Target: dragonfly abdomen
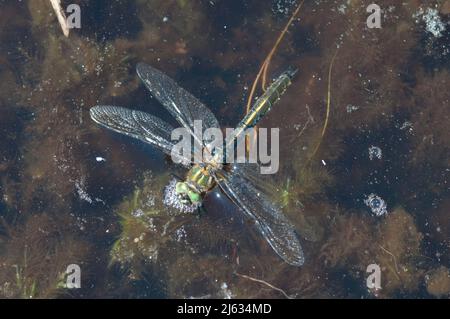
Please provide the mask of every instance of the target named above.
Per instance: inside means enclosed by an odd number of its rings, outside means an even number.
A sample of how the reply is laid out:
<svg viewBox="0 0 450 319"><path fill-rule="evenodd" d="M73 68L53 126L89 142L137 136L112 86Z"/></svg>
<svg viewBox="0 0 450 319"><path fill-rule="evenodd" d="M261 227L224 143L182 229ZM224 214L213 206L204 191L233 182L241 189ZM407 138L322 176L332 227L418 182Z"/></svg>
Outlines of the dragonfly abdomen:
<svg viewBox="0 0 450 319"><path fill-rule="evenodd" d="M291 81L296 72L296 70L289 69L281 74L266 90L263 95L259 97L248 114L244 118L241 122L240 126L242 126L246 128L255 126L259 121L271 108L280 98L280 97L291 83Z"/></svg>

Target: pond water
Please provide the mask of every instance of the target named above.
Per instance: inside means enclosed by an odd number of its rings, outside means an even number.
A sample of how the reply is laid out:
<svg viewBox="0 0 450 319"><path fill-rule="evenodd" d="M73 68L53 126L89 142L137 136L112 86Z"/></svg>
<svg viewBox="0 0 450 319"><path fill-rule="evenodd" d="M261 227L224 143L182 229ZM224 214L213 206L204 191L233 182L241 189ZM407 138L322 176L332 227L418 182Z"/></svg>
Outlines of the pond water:
<svg viewBox="0 0 450 319"><path fill-rule="evenodd" d="M298 235L305 257L303 266L288 265L274 251L255 226L218 187L206 195L202 209L193 213L182 213L164 204L164 189L174 177L185 177L187 170L172 163L169 157L147 144L104 129L92 121L88 112L94 105L115 105L148 112L176 127L178 123L147 90L136 73L136 65L141 61L164 72L213 111L222 127L234 127L245 116L247 100L258 71L299 3L293 0L228 0L196 1L180 0L62 1L62 9L76 3L80 11L80 28L72 28L66 38L49 0L8 1L0 0L0 298L421 298L449 298L450 288L450 230L449 167L450 1L404 1L400 7L388 1L378 1L381 10L381 28L368 28L366 5L359 1L306 1L272 57L267 73L268 83L291 66L299 70L285 93L260 123L261 127L279 128L279 171L274 175L257 177L254 182L274 204L279 205ZM80 288L68 288L68 265L77 265L81 271ZM380 268L381 290L366 284L375 263ZM256 86L256 97L264 93L260 85ZM331 102L327 110L328 84Z"/></svg>

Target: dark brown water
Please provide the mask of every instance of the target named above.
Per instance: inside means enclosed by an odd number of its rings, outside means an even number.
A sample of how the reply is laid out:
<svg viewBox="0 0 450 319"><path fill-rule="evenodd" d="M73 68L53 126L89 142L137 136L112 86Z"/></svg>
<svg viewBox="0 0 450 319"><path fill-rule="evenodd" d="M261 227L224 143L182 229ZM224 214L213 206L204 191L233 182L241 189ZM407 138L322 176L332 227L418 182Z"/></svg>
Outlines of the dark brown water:
<svg viewBox="0 0 450 319"><path fill-rule="evenodd" d="M284 211L300 235L306 261L301 268L284 263L234 205L217 191L206 198L204 213L192 215L175 214L162 204L163 189L173 174L184 174L155 149L98 127L89 118L89 108L97 104L109 104L144 110L176 124L138 80L134 67L141 61L162 70L209 107L224 127L232 127L243 117L249 90L261 64L297 5L296 1L279 0L145 1L63 1L63 7L75 2L81 9L81 29L73 29L66 39L48 0L24 1L0 1L0 297L72 298L173 298L177 297L298 298L449 298L450 287L449 270L450 206L448 181L450 145L449 133L450 1L404 1L401 6L393 1L377 1L382 9L382 29L367 29L366 4L362 1L307 1L273 58L269 71L272 78L291 65L300 69L292 85L260 125L280 128L280 172L271 179L270 198L284 205ZM81 269L81 289L64 289L66 267L76 263ZM320 138L326 115L328 68L339 46L331 80L331 109L325 136ZM381 291L366 288L367 267L374 263L381 267ZM285 295L261 281L283 290Z"/></svg>

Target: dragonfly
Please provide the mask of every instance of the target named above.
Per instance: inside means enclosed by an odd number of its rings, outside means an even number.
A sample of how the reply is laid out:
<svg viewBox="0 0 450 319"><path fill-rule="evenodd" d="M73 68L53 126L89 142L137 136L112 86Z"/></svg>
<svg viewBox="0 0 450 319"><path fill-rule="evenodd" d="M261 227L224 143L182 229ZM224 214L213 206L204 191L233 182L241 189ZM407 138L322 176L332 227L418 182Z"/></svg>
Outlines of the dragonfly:
<svg viewBox="0 0 450 319"><path fill-rule="evenodd" d="M287 263L294 266L304 265L304 253L293 225L284 215L281 208L269 199L255 184L255 178L258 179L258 164L246 162L242 163L225 163L222 156L211 156L207 161L195 162L190 158L184 158L179 162L188 170L185 178L173 182L167 193L165 203L187 211L201 206L205 196L218 187L239 209L248 218L254 221L254 226L278 255ZM190 132L194 131L194 121L201 120L203 128L220 128L219 122L210 109L164 73L144 63L138 63L136 69L138 76L150 92L178 122L181 126ZM172 126L158 117L145 112L111 105L96 105L90 109L90 116L93 121L108 129L134 138L152 145L166 154L173 156L172 150L175 145L171 138ZM289 69L276 78L259 98L254 103L247 115L240 121L234 135L227 137L226 144L242 135L246 128L254 127L279 99L291 82L297 70ZM201 141L203 149L207 147L206 142Z"/></svg>

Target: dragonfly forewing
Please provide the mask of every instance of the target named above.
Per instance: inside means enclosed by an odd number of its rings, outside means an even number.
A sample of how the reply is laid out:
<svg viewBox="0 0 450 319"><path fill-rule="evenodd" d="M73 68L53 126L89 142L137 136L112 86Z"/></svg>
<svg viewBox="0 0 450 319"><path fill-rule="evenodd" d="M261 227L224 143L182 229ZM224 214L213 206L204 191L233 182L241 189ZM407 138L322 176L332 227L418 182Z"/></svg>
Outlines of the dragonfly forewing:
<svg viewBox="0 0 450 319"><path fill-rule="evenodd" d="M201 120L202 124L202 132L208 128L220 128L218 121L212 112L196 98L187 91L181 87L172 79L160 71L144 63L139 63L136 68L138 75L151 93L177 120L181 125L190 130L191 134L196 138L193 134L194 132L194 120ZM203 146L202 141L198 141Z"/></svg>
<svg viewBox="0 0 450 319"><path fill-rule="evenodd" d="M95 106L90 109L90 116L94 121L104 127L116 132L135 138L152 145L158 148L178 162L187 166L191 164L191 158L184 157L180 154L172 154L172 150L174 145L171 139L172 126L164 121L154 116L144 112L129 109L116 106L104 106Z"/></svg>

